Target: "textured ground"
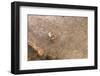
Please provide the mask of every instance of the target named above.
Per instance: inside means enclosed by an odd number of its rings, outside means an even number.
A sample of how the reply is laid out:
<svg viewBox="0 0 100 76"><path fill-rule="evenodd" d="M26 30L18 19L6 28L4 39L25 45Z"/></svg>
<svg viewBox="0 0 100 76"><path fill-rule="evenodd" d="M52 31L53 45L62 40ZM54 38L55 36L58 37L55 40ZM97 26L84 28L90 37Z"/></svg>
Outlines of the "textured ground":
<svg viewBox="0 0 100 76"><path fill-rule="evenodd" d="M88 48L87 50L88 46L87 43L88 38L87 34L89 33L87 33L88 18L86 17L68 16L40 16L28 15L28 60L43 60L48 59L46 60L51 59L74 59L87 58L88 54ZM48 33L49 33L52 32L55 36L54 40L50 40L50 36L49 38Z"/></svg>

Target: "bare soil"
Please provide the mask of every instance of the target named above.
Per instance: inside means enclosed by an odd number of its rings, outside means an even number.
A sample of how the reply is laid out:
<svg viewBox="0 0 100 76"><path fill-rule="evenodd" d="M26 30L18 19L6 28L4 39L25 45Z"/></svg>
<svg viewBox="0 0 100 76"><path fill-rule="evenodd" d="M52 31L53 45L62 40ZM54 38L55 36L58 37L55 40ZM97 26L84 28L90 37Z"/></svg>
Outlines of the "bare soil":
<svg viewBox="0 0 100 76"><path fill-rule="evenodd" d="M28 15L28 58L29 62L31 60L43 60L60 59L76 59L87 58L88 56L88 18L86 17L70 16L40 16ZM49 37L48 33L49 33L53 34L51 36L53 37Z"/></svg>

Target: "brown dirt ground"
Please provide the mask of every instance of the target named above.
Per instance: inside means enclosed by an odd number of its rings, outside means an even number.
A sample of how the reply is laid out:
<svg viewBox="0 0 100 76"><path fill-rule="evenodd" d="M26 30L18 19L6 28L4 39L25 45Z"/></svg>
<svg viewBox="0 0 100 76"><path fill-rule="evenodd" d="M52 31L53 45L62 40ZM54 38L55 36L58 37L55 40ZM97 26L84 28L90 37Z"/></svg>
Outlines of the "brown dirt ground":
<svg viewBox="0 0 100 76"><path fill-rule="evenodd" d="M55 59L74 59L87 58L88 56L88 44L87 46L88 42L88 38L87 34L88 30L88 18L86 17L70 16L40 16L28 15L28 60L43 60L50 59L48 60ZM50 40L50 37L48 35L49 32L51 32L55 35L55 39L54 40Z"/></svg>

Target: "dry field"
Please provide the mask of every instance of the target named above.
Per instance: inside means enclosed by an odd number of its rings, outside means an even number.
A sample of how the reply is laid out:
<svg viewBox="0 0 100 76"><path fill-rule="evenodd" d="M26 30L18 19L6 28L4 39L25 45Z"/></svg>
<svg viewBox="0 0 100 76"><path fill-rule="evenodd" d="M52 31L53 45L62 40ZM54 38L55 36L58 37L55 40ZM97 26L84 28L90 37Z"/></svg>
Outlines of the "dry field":
<svg viewBox="0 0 100 76"><path fill-rule="evenodd" d="M43 60L60 59L74 59L87 58L88 56L88 25L87 21L88 23L88 18L86 17L70 16L42 16L28 15L28 61L35 60Z"/></svg>

